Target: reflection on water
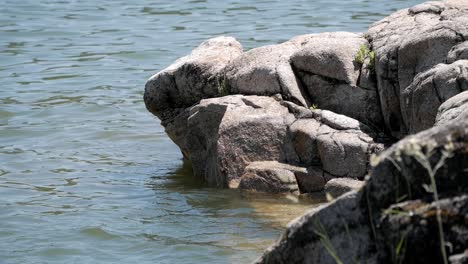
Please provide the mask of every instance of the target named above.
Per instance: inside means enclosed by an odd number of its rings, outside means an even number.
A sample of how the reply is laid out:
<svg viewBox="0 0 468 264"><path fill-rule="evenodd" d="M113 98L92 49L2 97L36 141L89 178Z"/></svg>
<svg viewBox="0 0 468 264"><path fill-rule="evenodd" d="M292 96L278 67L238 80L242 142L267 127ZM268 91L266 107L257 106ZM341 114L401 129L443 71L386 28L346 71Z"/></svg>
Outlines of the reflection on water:
<svg viewBox="0 0 468 264"><path fill-rule="evenodd" d="M191 176L190 168L182 164L181 155L175 145L168 139L158 121L146 111L142 98L145 79L187 53L205 39L223 34L237 37L247 49L262 45L278 43L300 34L328 31L362 31L372 22L397 9L416 4L420 0L295 0L291 1L269 0L201 0L159 1L23 0L2 0L0 9L0 138L0 263L248 263L257 257L263 249L279 236L288 221L313 206L303 200L287 197L263 195L207 188Z"/></svg>

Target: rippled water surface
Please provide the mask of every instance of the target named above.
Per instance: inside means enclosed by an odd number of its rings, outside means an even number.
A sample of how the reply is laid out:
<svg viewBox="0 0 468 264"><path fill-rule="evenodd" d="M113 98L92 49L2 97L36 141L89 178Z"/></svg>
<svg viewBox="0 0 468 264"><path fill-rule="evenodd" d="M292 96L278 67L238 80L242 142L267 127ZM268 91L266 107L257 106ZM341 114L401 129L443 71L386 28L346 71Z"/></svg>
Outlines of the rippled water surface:
<svg viewBox="0 0 468 264"><path fill-rule="evenodd" d="M87 0L0 0L0 263L248 263L279 236L286 223L312 205L286 198L261 195L254 196L234 191L210 189L191 177L189 168L183 166L178 148L168 139L158 121L145 110L142 98L144 83L148 77L188 52L205 39L220 35L232 35L239 39L246 49L283 41L300 34L328 31L364 31L369 24L398 9L416 4L417 0L294 0L290 1L270 0L255 1L251 0L184 0L97 1Z"/></svg>

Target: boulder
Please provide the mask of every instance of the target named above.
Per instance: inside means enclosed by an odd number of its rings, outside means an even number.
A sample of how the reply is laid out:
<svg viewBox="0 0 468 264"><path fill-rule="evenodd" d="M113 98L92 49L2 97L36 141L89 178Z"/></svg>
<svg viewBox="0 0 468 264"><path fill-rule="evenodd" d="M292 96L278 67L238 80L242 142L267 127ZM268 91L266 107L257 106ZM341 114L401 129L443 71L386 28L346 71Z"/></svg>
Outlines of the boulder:
<svg viewBox="0 0 468 264"><path fill-rule="evenodd" d="M244 172L240 179L239 189L273 193L289 192L297 194L302 193L320 192L324 189L325 181L328 175L318 167L302 167L274 161L261 161L250 163L244 170Z"/></svg>
<svg viewBox="0 0 468 264"><path fill-rule="evenodd" d="M225 66L242 54L242 46L238 41L231 37L217 37L206 41L201 44L189 55L181 58L165 69L152 76L147 82L145 88L144 99L147 109L161 119L163 123L169 122L179 114L182 109L189 107L200 101L201 99L214 97L222 95L222 76Z"/></svg>
<svg viewBox="0 0 468 264"><path fill-rule="evenodd" d="M326 180L335 177L346 177L363 179L368 172L370 155L383 150L383 145L374 141L375 134L371 133L369 128L365 125L354 119L325 110L313 110L310 118L302 118L295 121L290 127L290 131L293 147L300 161L307 166L321 166L324 171L330 176Z"/></svg>
<svg viewBox="0 0 468 264"><path fill-rule="evenodd" d="M295 119L285 106L271 97L233 95L218 98L204 99L197 105L191 108L187 123L187 128L185 143L189 158L192 162L195 176L203 178L212 186L236 188L239 183L239 179L242 175L245 167L251 162L258 161L284 161L289 154L283 143L287 140L287 128Z"/></svg>
<svg viewBox="0 0 468 264"><path fill-rule="evenodd" d="M435 126L442 126L446 124L452 120L457 119L463 120L464 117L468 116L468 91L466 91L456 95L452 97L446 101L439 107L436 118Z"/></svg>
<svg viewBox="0 0 468 264"><path fill-rule="evenodd" d="M262 256L254 262L257 263L281 264L290 263L316 263L325 264L348 263L352 260L363 263L379 263L375 261L375 253L369 250L372 246L372 241L368 238L371 231L370 226L362 224L365 222L366 216L359 206L358 201L358 195L355 191L347 194L330 203L314 208L297 219L289 223L286 230L279 240L272 246L266 250Z"/></svg>
<svg viewBox="0 0 468 264"><path fill-rule="evenodd" d="M290 56L300 48L293 42L289 41L281 44L267 46L256 48L244 53L236 59L226 68L225 77L226 83L230 94L261 95L270 95L281 94L285 99L302 106L310 106L309 99L305 94L296 77L290 64Z"/></svg>
<svg viewBox="0 0 468 264"><path fill-rule="evenodd" d="M443 263L440 248L439 230L437 216L437 210L441 211L441 220L444 236L450 244L447 248L447 252L464 252L468 247L468 226L466 222L468 214L468 195L463 195L452 197L429 203L423 200L414 200L396 204L393 205L384 212L379 227L382 233L381 244L383 254L380 259L394 259L398 263ZM434 260L441 260L440 262Z"/></svg>
<svg viewBox="0 0 468 264"><path fill-rule="evenodd" d="M433 126L435 122L438 108L443 103L448 99L461 92L468 90L468 60L460 60L450 64L438 64L429 70L416 75L412 83L407 88L402 91L400 104L404 123L407 129L406 133L413 134L429 128Z"/></svg>
<svg viewBox="0 0 468 264"><path fill-rule="evenodd" d="M329 203L314 209L290 223L282 237L259 258L255 263L347 263L351 260L363 263L443 263L439 227L440 222L443 229L443 239L447 245L446 256L454 262L463 259L468 239L468 231L466 227L468 182L468 116L463 116L463 120L451 120L443 126L439 126L426 130L402 140L372 160L374 167L363 188L357 191L352 191ZM441 220L436 219L440 210ZM435 186L437 195L433 192Z"/></svg>
<svg viewBox="0 0 468 264"><path fill-rule="evenodd" d="M407 134L408 130L404 121L400 105L400 95L413 81L415 76L428 70L441 63L446 63L448 56L451 63L459 54L451 49L468 39L468 7L465 0L451 0L441 2L428 2L411 8L398 11L371 26L366 35L370 42L375 55L375 68L381 105L387 131L396 137L400 138Z"/></svg>
<svg viewBox="0 0 468 264"><path fill-rule="evenodd" d="M356 180L348 178L336 178L329 180L325 185L324 189L327 194L331 195L331 197L336 198L346 193L354 190L358 190L363 186L364 182L359 180Z"/></svg>
<svg viewBox="0 0 468 264"><path fill-rule="evenodd" d="M186 130L181 135L178 143L191 161L195 175L204 178L211 186L237 188L242 178L245 178L242 188L266 191L265 187L255 187L255 183L261 182L268 178L273 182L271 193L280 190L292 190L289 181L283 182L280 174L293 175L283 167L288 165L277 165L275 171L261 170L258 163L254 163L256 169L243 170L253 161L267 161L294 164L302 168L303 172L294 171L300 193L323 190L324 183L333 177L343 177L362 178L367 174L370 155L384 149L382 144L374 142L372 133L366 132L369 128L356 120L324 110L310 110L297 106L293 110L290 103L283 101L280 96L276 97L231 95L219 98L205 99L190 109L188 113L180 116L182 118L187 117L186 124L178 126ZM282 188L276 186L287 182L288 187ZM275 163L259 163L266 165Z"/></svg>
<svg viewBox="0 0 468 264"><path fill-rule="evenodd" d="M301 171L301 169L287 164L283 164L273 161L269 162L254 162L246 167L242 176L241 176L238 188L245 190L252 190L264 192L277 193L287 192L298 193L299 191L295 175L295 171Z"/></svg>
<svg viewBox="0 0 468 264"><path fill-rule="evenodd" d="M468 41L465 41L463 42L452 47L452 48L449 52L447 58L447 63L452 63L458 60L468 60Z"/></svg>
<svg viewBox="0 0 468 264"><path fill-rule="evenodd" d="M352 33L340 32L326 33L306 36L302 36L302 45L300 49L291 56L291 63L296 74L300 80L312 104L318 106L318 108L328 110L354 118L375 128L383 128L383 119L380 108L376 86L371 80L373 77L364 65L356 61L355 57L361 48L369 46L367 40L361 35Z"/></svg>

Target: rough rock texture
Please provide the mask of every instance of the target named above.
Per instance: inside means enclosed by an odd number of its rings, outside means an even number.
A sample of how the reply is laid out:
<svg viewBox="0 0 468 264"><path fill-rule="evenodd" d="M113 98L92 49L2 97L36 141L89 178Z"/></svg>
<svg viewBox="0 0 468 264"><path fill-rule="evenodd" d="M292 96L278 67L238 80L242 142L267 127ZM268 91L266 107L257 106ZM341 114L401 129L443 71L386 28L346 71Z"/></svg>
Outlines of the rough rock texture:
<svg viewBox="0 0 468 264"><path fill-rule="evenodd" d="M277 45L273 45L256 48L244 53L230 64L226 69L225 79L230 94L262 95L271 95L280 94L286 99L303 106L310 106L309 99L304 93L294 73L289 61L291 55L299 49L296 43L290 41Z"/></svg>
<svg viewBox="0 0 468 264"><path fill-rule="evenodd" d="M333 264L337 263L332 256L336 254L342 262L345 260L366 260L366 263L378 263L370 259L376 255L369 252L372 241L368 238L371 231L369 226L362 225L367 216L361 211L357 202L357 192L351 192L332 202L313 209L297 219L289 223L286 230L278 242L267 250L261 258L256 261L256 263L308 263Z"/></svg>
<svg viewBox="0 0 468 264"><path fill-rule="evenodd" d="M416 6L412 8L399 11L374 24L368 31L367 36L375 53L375 67L382 110L387 129L392 135L400 138L409 133L402 115L400 103L400 95L413 81L414 77L432 68L438 64L447 62L451 63L458 58L462 58L464 53L457 50L464 50L464 46L458 45L468 39L468 8L465 0L453 0L441 2L427 2Z"/></svg>
<svg viewBox="0 0 468 264"><path fill-rule="evenodd" d="M302 36L304 40L302 48L291 57L291 62L295 71L301 82L312 104L317 105L320 109L324 109L328 110L351 117L376 128L381 128L383 125L383 119L380 108L376 86L372 80L372 76L363 74L366 70L364 66L355 61L355 56L358 52L361 46L368 46L368 42L361 35L342 32L312 35L308 37Z"/></svg>
<svg viewBox="0 0 468 264"><path fill-rule="evenodd" d="M256 263L336 263L336 258L347 264L347 259L369 263L443 263L436 217L438 208L441 212L444 239L447 244L447 257L458 258L468 246L467 232L468 182L468 119L465 115L464 123L454 120L443 126L435 127L404 139L396 144L373 160L375 166L363 189L357 192L350 192L331 203L315 209L289 224L288 228L280 240L265 252ZM439 200L435 200L429 175L434 175Z"/></svg>
<svg viewBox="0 0 468 264"><path fill-rule="evenodd" d="M273 161L274 162L254 162L245 168L244 173L241 177L238 188L241 189L275 193L288 192L294 193L299 191L295 175L295 172L299 170L290 165L278 163Z"/></svg>
<svg viewBox="0 0 468 264"><path fill-rule="evenodd" d="M362 181L346 178L335 178L333 179L332 179L326 183L324 189L326 193L330 195L334 198L336 198L346 193L354 190L358 190L363 186L364 182Z"/></svg>
<svg viewBox="0 0 468 264"><path fill-rule="evenodd" d="M185 146L192 162L195 176L203 177L211 186L228 187L236 187L246 165L254 161L284 161L288 153L284 146L287 134L287 127L295 120L293 115L288 112L288 108L281 105L280 102L270 97L236 95L202 100L199 104L191 108L187 123Z"/></svg>
<svg viewBox="0 0 468 264"><path fill-rule="evenodd" d="M325 181L320 171L315 170L312 168L299 167L273 161L264 161L260 162L252 162L246 167L240 180L239 189L243 189L275 193L284 192L299 192L299 188L302 193L317 191L321 191L324 187Z"/></svg>
<svg viewBox="0 0 468 264"><path fill-rule="evenodd" d="M368 127L354 119L325 110L313 110L311 118L305 118L299 119L291 125L290 130L294 149L302 163L306 165L321 165L326 172L334 177L340 177L363 178L366 174L368 170L368 160L371 153L377 153L383 149L383 145L375 143L372 136L362 131L369 131Z"/></svg>
<svg viewBox="0 0 468 264"><path fill-rule="evenodd" d="M404 123L409 133L415 133L429 128L434 125L439 106L448 99L461 92L468 90L468 60L460 60L450 64L438 64L429 70L417 75L414 80L406 89L402 91L400 104L403 116Z"/></svg>
<svg viewBox="0 0 468 264"><path fill-rule="evenodd" d="M363 74L360 82L361 71L365 71L361 65L355 62L354 57L361 45L368 45L368 41L358 34L343 32L312 34L296 37L284 43L256 48L244 53L232 62L226 69L225 80L230 94L244 94L267 95L281 94L285 99L302 106L319 105L321 109L328 109L340 114L344 114L377 127L382 126L383 120L378 102L376 86L369 75Z"/></svg>
<svg viewBox="0 0 468 264"><path fill-rule="evenodd" d="M435 126L442 126L446 124L450 121L456 119L463 121L463 117L468 115L468 91L466 91L461 93L454 96L446 101L439 107L436 119Z"/></svg>
<svg viewBox="0 0 468 264"><path fill-rule="evenodd" d="M447 63L452 63L458 60L468 60L468 41L465 41L461 43L454 46L449 52L447 58Z"/></svg>
<svg viewBox="0 0 468 264"><path fill-rule="evenodd" d="M257 175L253 170L243 171L247 165L255 161L275 161L303 166L307 172L296 176L300 192L321 191L326 181L334 177L342 177L363 178L369 170L369 155L383 150L383 145L374 141L373 136L368 127L354 119L323 110L311 110L283 101L280 96L276 97L232 95L218 98L205 99L176 118L180 129L177 143L192 162L195 175L204 178L211 186L237 188L242 175L248 173L250 181L245 180L242 188L266 190L263 186L254 187L253 182L259 183L268 177L276 187L274 172L268 172ZM278 188L274 187L270 192L277 192ZM290 187L283 189L291 191ZM312 151L306 150L311 147Z"/></svg>
<svg viewBox="0 0 468 264"><path fill-rule="evenodd" d="M455 197L444 199L437 202L428 203L422 200L414 200L393 205L386 212L380 222L380 229L382 229L382 235L383 251L391 254L384 258L397 260L397 263L404 260L407 263L435 263L434 260L441 260L439 247L440 241L436 239L427 239L439 237L439 233L437 217L437 211L440 207L444 235L449 242L456 241L451 246L452 252L462 252L468 247L468 195L463 195ZM395 246L401 244L401 251L397 253ZM429 248L434 249L433 252L428 251Z"/></svg>

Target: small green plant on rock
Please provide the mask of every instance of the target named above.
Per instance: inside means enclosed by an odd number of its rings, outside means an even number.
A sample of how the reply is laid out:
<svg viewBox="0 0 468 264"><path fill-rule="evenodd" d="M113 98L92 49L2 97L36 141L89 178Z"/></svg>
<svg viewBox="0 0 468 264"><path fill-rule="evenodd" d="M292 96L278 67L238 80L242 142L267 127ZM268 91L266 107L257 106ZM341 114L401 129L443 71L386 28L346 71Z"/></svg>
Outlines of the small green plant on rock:
<svg viewBox="0 0 468 264"><path fill-rule="evenodd" d="M226 81L227 80L223 78L222 80L218 80L218 94L221 96L226 96L230 94L229 91L228 86Z"/></svg>
<svg viewBox="0 0 468 264"><path fill-rule="evenodd" d="M355 62L361 65L363 65L365 64L367 59L368 59L367 66L368 69L372 71L376 70L375 69L375 53L369 49L369 47L363 44L364 45L361 45L358 51L355 56Z"/></svg>
<svg viewBox="0 0 468 264"><path fill-rule="evenodd" d="M314 110L318 109L318 105L316 104L312 104L310 108L310 110Z"/></svg>

